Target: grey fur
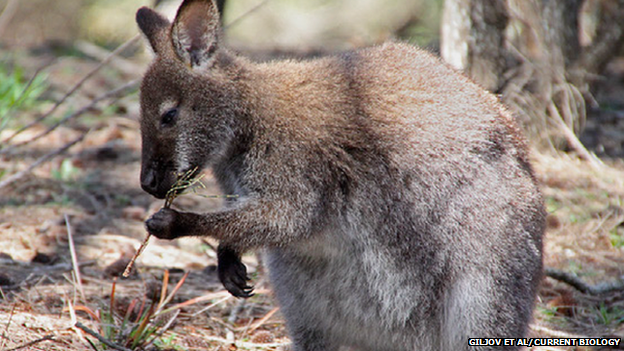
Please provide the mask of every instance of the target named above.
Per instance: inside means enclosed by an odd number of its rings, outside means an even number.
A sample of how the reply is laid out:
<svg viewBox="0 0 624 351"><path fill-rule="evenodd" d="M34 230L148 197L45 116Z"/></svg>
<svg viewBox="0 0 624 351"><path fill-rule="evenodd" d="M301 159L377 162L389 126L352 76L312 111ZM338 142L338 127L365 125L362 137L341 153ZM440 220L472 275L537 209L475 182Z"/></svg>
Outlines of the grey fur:
<svg viewBox="0 0 624 351"><path fill-rule="evenodd" d="M148 230L157 237L171 239L187 235L212 236L237 254L262 247L267 253L271 281L297 351L334 350L346 345L361 350L471 350L466 339L476 337L523 337L527 330L542 269L542 236L545 224L542 198L529 164L525 142L512 117L497 99L426 52L398 42L305 62L282 61L257 65L218 46L208 54L205 45L181 58L168 23L145 7L136 17L157 55L145 76L141 91L143 152L142 181L145 190L161 198L179 174L193 167L211 167L224 192L240 194L240 199L220 212L199 214L163 209L146 222ZM185 11L212 8L204 17L213 24L217 15L208 1L188 0L182 5ZM162 106L174 100L177 107L174 123L163 123ZM218 33L201 33L195 40L219 38Z"/></svg>

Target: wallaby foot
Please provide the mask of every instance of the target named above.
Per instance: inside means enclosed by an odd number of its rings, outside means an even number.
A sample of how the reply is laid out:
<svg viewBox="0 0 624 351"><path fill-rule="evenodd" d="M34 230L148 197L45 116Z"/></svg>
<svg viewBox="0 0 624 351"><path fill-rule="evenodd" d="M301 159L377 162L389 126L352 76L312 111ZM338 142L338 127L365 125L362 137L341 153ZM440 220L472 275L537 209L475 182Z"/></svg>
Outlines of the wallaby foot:
<svg viewBox="0 0 624 351"><path fill-rule="evenodd" d="M299 328L292 328L291 337L294 351L337 351L339 346L327 340L329 339L323 333L309 329L305 327Z"/></svg>

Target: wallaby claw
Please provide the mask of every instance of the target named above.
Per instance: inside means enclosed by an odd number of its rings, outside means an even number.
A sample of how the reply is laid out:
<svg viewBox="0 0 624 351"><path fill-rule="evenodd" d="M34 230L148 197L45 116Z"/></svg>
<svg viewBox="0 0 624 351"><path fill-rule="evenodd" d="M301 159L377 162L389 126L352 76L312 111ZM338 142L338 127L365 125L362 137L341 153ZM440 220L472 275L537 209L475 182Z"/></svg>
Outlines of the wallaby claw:
<svg viewBox="0 0 624 351"><path fill-rule="evenodd" d="M247 283L250 279L247 273L246 267L242 262L239 255L235 251L225 247L219 247L218 254L218 275L221 282L227 291L231 293L234 297L247 298L253 296L253 287Z"/></svg>
<svg viewBox="0 0 624 351"><path fill-rule="evenodd" d="M248 298L254 295L253 293L253 287L248 285L247 283L250 279L247 274L246 267L242 262L238 261L239 262L230 262L230 264L220 264L218 269L219 273L219 277L226 290L236 297L243 298Z"/></svg>

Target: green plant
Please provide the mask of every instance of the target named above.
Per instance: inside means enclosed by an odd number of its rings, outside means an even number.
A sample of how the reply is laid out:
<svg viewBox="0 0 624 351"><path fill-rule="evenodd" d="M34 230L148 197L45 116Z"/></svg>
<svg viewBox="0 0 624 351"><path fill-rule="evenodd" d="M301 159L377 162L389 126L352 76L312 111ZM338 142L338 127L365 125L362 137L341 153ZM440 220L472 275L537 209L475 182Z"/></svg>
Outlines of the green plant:
<svg viewBox="0 0 624 351"><path fill-rule="evenodd" d="M596 309L597 321L602 324L608 326L612 324L619 324L624 323L624 310L618 307L607 307L604 302L601 302L599 307Z"/></svg>
<svg viewBox="0 0 624 351"><path fill-rule="evenodd" d="M539 314L544 315L542 316L553 317L557 315L557 313L558 307L554 306L553 307L549 306L538 306L538 310Z"/></svg>
<svg viewBox="0 0 624 351"><path fill-rule="evenodd" d="M578 276L579 274L583 273L583 269L582 263L578 261L572 260L571 259L568 263L568 267L567 270L571 273ZM584 273L588 273L586 272L584 272Z"/></svg>
<svg viewBox="0 0 624 351"><path fill-rule="evenodd" d="M125 194L113 194L113 198L118 206L122 207L129 206L132 202L132 198L129 196Z"/></svg>
<svg viewBox="0 0 624 351"><path fill-rule="evenodd" d="M164 334L169 328L177 317L181 307L188 305L184 303L165 308L171 301L188 276L187 272L167 296L169 276L168 270L165 270L159 299L145 297L131 300L126 306L118 306L116 302L116 280L112 285L110 301L108 305L94 311L86 306L76 306L75 310L84 311L93 318L97 327L97 333L88 329L81 324L75 325L99 340L103 349L110 347L119 349L124 348L134 350L145 350L151 345L157 346L161 345L171 349L174 339L173 335L163 339ZM95 350L101 350L93 342L88 341Z"/></svg>
<svg viewBox="0 0 624 351"><path fill-rule="evenodd" d="M619 225L613 228L609 233L610 240L613 247L617 248L621 248L624 247L624 227L621 223Z"/></svg>
<svg viewBox="0 0 624 351"><path fill-rule="evenodd" d="M58 169L52 170L51 174L53 179L60 181L64 181L65 182L74 180L81 171L73 165L71 159L64 159L61 163Z"/></svg>
<svg viewBox="0 0 624 351"><path fill-rule="evenodd" d="M159 348L162 349L171 350L171 349L175 350L179 350L183 351L187 350L187 349L181 346L174 343L177 337L176 333L172 333L167 337L163 337L159 339L155 340L154 345Z"/></svg>
<svg viewBox="0 0 624 351"><path fill-rule="evenodd" d="M543 306L536 306L536 316L550 324L564 326L567 322L566 317L559 312L559 307L555 306L541 305Z"/></svg>
<svg viewBox="0 0 624 351"><path fill-rule="evenodd" d="M545 198L545 202L546 210L549 213L553 213L557 211L563 207L563 206L560 200L555 198L556 197L549 196Z"/></svg>
<svg viewBox="0 0 624 351"><path fill-rule="evenodd" d="M47 88L45 78L41 75L37 75L28 81L24 75L24 70L18 66L14 66L9 70L5 65L0 65L0 132L8 125L12 112L24 110L31 108L35 105L38 99Z"/></svg>

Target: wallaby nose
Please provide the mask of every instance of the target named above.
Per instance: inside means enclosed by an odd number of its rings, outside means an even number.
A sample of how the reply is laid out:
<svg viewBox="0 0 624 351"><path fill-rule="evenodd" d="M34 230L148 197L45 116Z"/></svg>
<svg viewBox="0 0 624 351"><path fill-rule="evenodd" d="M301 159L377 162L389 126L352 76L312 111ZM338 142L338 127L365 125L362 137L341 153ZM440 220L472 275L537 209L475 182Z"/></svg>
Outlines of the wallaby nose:
<svg viewBox="0 0 624 351"><path fill-rule="evenodd" d="M158 192L158 184L157 179L155 175L155 172L151 170L144 170L141 174L141 186L143 190L152 195L156 196Z"/></svg>

